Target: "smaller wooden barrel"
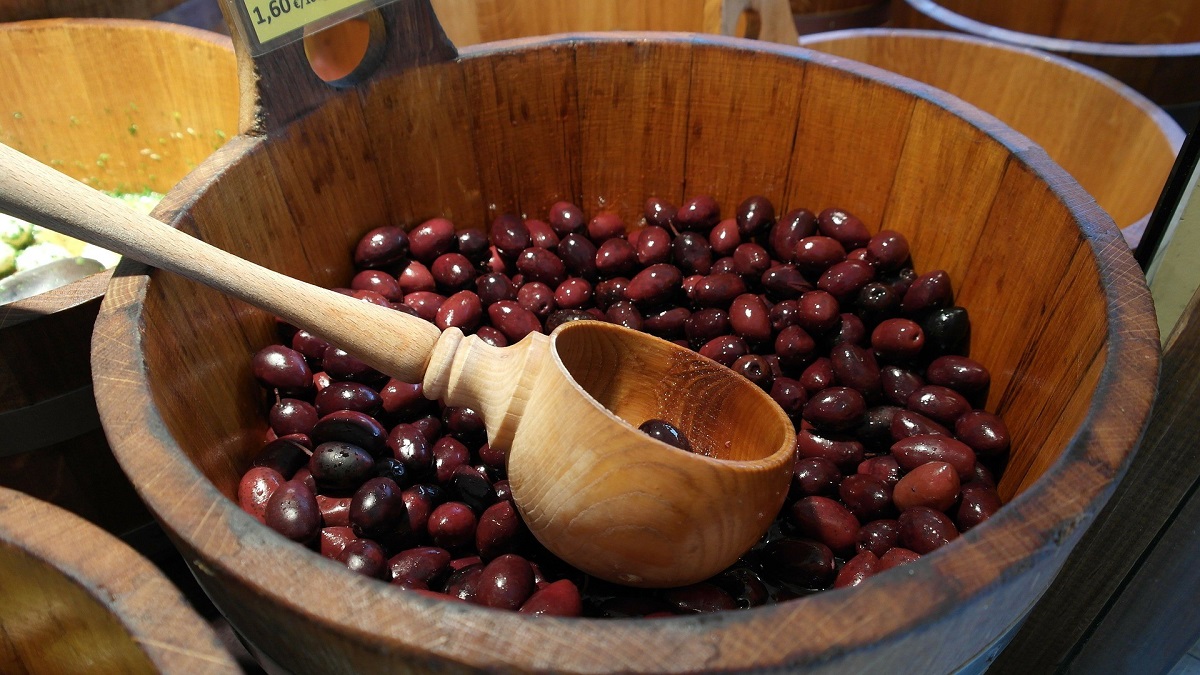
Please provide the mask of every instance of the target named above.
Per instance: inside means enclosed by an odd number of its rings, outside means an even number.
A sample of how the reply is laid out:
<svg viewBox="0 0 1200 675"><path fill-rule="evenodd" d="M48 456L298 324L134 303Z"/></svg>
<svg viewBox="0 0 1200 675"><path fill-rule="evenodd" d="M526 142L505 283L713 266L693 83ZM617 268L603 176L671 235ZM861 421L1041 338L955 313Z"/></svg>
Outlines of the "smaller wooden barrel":
<svg viewBox="0 0 1200 675"><path fill-rule="evenodd" d="M1116 222L1131 245L1136 246L1183 143L1185 133L1171 117L1139 93L1104 73L1063 58L972 36L936 31L877 29L859 29L801 37L801 46L871 64L940 88L992 114L1042 146L1053 159L1080 182Z"/></svg>
<svg viewBox="0 0 1200 675"><path fill-rule="evenodd" d="M667 31L735 35L792 45L797 41L788 0L671 0L663 2L640 2L632 0L590 0L586 2L555 0L432 0L431 4L448 37L459 46L517 38L572 32L605 31Z"/></svg>
<svg viewBox="0 0 1200 675"><path fill-rule="evenodd" d="M0 141L99 189L165 192L205 157L237 133L238 95L235 60L229 39L212 33L158 22L112 19L50 19L0 25L0 137ZM17 489L68 509L122 536L153 521L112 457L100 426L92 391L89 352L92 327L112 272L104 272L0 308L0 485Z"/></svg>
<svg viewBox="0 0 1200 675"><path fill-rule="evenodd" d="M981 2L974 0L903 0L894 6L892 24L899 27L929 28L961 32L1007 43L1047 51L1082 63L1107 73L1133 87L1169 111L1186 128L1192 128L1200 114L1200 3L1171 0L1011 0L1007 2Z"/></svg>
<svg viewBox="0 0 1200 675"><path fill-rule="evenodd" d="M0 488L0 636L0 672L57 675L80 673L169 673L209 674L242 672L211 629L160 571L119 540L66 511L20 493Z"/></svg>
<svg viewBox="0 0 1200 675"><path fill-rule="evenodd" d="M798 34L803 35L828 31L878 26L888 22L892 0L789 0Z"/></svg>
<svg viewBox="0 0 1200 675"><path fill-rule="evenodd" d="M149 19L182 4L185 0L0 0L0 21L9 22L46 18L67 17L125 18Z"/></svg>

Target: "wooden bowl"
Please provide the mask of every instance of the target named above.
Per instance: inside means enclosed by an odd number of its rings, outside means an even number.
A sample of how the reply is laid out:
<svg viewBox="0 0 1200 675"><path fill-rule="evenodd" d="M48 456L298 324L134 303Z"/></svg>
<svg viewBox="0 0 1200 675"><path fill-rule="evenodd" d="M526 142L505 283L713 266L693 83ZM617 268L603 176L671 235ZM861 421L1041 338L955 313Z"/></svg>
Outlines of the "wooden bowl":
<svg viewBox="0 0 1200 675"><path fill-rule="evenodd" d="M979 2L972 0L905 0L896 2L892 14L892 26L949 30L1048 52L1091 66L1124 82L1168 110L1186 128L1191 128L1200 116L1200 5L1164 0L1027 0L1003 2Z"/></svg>
<svg viewBox="0 0 1200 675"><path fill-rule="evenodd" d="M1113 220L1042 149L976 109L925 84L809 50L722 37L654 34L577 35L488 44L457 54L441 36L427 2L389 4L375 18L387 34L407 36L381 46L377 70L356 86L328 87L305 71L300 43L262 54L243 76L257 93L256 126L226 145L172 191L160 213L181 229L275 269L328 287L347 283L353 244L371 227L442 215L465 227L482 227L501 212L544 214L557 199L573 199L589 213L608 207L634 223L651 194L676 201L704 191L726 206L761 192L780 208L842 206L877 228L894 228L908 235L918 270L946 269L973 318L973 356L991 367L990 408L1004 415L1016 447L1000 488L1009 503L989 521L913 565L870 578L863 585L751 610L656 620L539 619L422 597L360 576L269 531L236 505L236 488L264 436L263 393L249 370L253 351L276 341L275 319L182 279L124 264L103 305L92 352L102 420L122 467L193 567L201 586L244 637L281 666L295 673L423 671L690 672L778 668L793 672L949 672L971 659L1024 617L1113 489L1143 429L1156 385L1159 348L1150 294Z"/></svg>
<svg viewBox="0 0 1200 675"><path fill-rule="evenodd" d="M1043 147L1055 162L1072 174L1113 218L1133 248L1138 242L1181 148L1186 133L1162 109L1131 88L1101 72L1069 60L1040 52L973 36L937 31L873 29L858 29L801 37L801 46L867 63L936 86L990 113Z"/></svg>
<svg viewBox="0 0 1200 675"><path fill-rule="evenodd" d="M72 673L241 673L212 630L159 570L119 540L68 512L24 494L0 488L0 633L6 637L0 652L0 672L65 675Z"/></svg>
<svg viewBox="0 0 1200 675"><path fill-rule="evenodd" d="M193 29L145 21L105 19L57 19L0 25L0 141L99 189L164 192L237 130L237 87L234 54L228 38ZM5 355L0 384L0 485L22 490L70 510L120 535L152 520L113 459L97 417L91 385L89 351L92 327L111 274L105 271L60 288L4 306L0 316L0 354Z"/></svg>

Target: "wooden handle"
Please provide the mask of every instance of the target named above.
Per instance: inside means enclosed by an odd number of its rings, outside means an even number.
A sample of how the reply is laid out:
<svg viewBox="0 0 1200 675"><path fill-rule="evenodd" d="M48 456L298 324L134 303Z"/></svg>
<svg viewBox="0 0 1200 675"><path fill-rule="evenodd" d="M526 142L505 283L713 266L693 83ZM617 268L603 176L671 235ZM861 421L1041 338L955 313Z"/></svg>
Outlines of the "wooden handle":
<svg viewBox="0 0 1200 675"><path fill-rule="evenodd" d="M0 211L21 218L180 275L237 298L317 334L379 370L408 382L420 382L440 332L435 326L416 317L308 284L253 264L159 222L0 143Z"/></svg>
<svg viewBox="0 0 1200 675"><path fill-rule="evenodd" d="M276 131L335 97L344 95L347 86L360 86L365 82L417 66L451 60L457 57L457 51L445 34L428 0L400 0L386 5L368 15L369 20L378 23L378 29L372 31L372 43L369 48L369 66L351 80L330 84L318 77L309 63L303 39L258 55L252 54L234 3L241 0L222 0L221 4L239 60L238 70L242 93L242 133L253 135L266 134Z"/></svg>

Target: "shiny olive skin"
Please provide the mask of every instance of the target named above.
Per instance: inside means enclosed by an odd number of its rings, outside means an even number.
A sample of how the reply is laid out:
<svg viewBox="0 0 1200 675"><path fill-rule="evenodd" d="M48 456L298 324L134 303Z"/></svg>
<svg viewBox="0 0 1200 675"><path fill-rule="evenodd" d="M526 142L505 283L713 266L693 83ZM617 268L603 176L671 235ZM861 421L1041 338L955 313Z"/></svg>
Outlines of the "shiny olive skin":
<svg viewBox="0 0 1200 675"><path fill-rule="evenodd" d="M925 353L932 357L947 355L965 355L969 349L970 337L970 323L966 310L960 307L945 307L929 311L919 322L926 337Z"/></svg>
<svg viewBox="0 0 1200 675"><path fill-rule="evenodd" d="M373 540L360 538L347 542L338 559L350 570L368 577L379 579L385 579L391 576L387 564L387 557L384 548Z"/></svg>
<svg viewBox="0 0 1200 675"><path fill-rule="evenodd" d="M267 526L291 540L306 544L312 542L317 538L322 524L320 511L314 493L302 482L292 479L275 488L264 507L264 521Z"/></svg>
<svg viewBox="0 0 1200 675"><path fill-rule="evenodd" d="M842 431L850 429L857 425L866 409L866 402L862 393L855 389L844 386L834 386L825 389L811 396L802 413L803 418L818 428L833 431Z"/></svg>
<svg viewBox="0 0 1200 675"><path fill-rule="evenodd" d="M307 465L308 461L308 454L305 450L305 446L290 438L285 437L270 441L255 455L252 463L253 467L264 467L272 469L279 473L285 480L290 480L298 470Z"/></svg>
<svg viewBox="0 0 1200 675"><path fill-rule="evenodd" d="M374 459L370 453L359 447L346 442L333 441L317 445L307 467L320 488L336 490L346 490L356 488L370 475L374 467Z"/></svg>
<svg viewBox="0 0 1200 675"><path fill-rule="evenodd" d="M971 410L958 417L954 424L954 434L956 438L971 447L979 458L995 458L1004 456L1008 453L1011 441L1007 427L1000 417L990 412L979 410Z"/></svg>
<svg viewBox="0 0 1200 675"><path fill-rule="evenodd" d="M491 560L503 554L511 552L517 545L524 531L524 526L512 502L508 500L500 500L485 509L479 517L475 533L476 547L481 558L486 561Z"/></svg>
<svg viewBox="0 0 1200 675"><path fill-rule="evenodd" d="M976 457L974 451L967 445L948 436L940 435L916 435L898 441L891 447L891 453L905 471L911 471L928 462L946 462L952 466L961 480L969 479L974 471Z"/></svg>
<svg viewBox="0 0 1200 675"><path fill-rule="evenodd" d="M408 255L409 243L407 233L403 228L392 226L374 228L361 237L356 245L353 256L355 265L361 268L378 269L401 261Z"/></svg>
<svg viewBox="0 0 1200 675"><path fill-rule="evenodd" d="M879 572L879 558L873 553L869 551L864 551L858 553L844 564L838 572L833 585L834 588L852 587L861 584L865 579Z"/></svg>
<svg viewBox="0 0 1200 675"><path fill-rule="evenodd" d="M747 354L737 358L730 367L735 372L743 376L765 392L770 392L774 383L775 376L770 361L764 356L756 354Z"/></svg>
<svg viewBox="0 0 1200 675"><path fill-rule="evenodd" d="M972 483L963 486L961 492L961 502L955 514L955 521L959 529L965 532L980 524L992 516L1002 505L1000 498L994 487L978 483Z"/></svg>
<svg viewBox="0 0 1200 675"><path fill-rule="evenodd" d="M744 293L735 297L729 307L729 313L730 325L734 332L752 343L761 343L772 339L773 332L770 322L769 311L763 299L756 294Z"/></svg>
<svg viewBox="0 0 1200 675"><path fill-rule="evenodd" d="M843 472L853 471L864 458L864 451L862 443L857 440L851 438L829 434L820 434L808 429L801 429L797 434L796 454L798 458L813 457L824 458L832 462Z"/></svg>
<svg viewBox="0 0 1200 675"><path fill-rule="evenodd" d="M924 506L914 506L901 513L898 519L900 527L900 543L906 548L920 555L925 555L958 538L959 534L952 520L943 512Z"/></svg>
<svg viewBox="0 0 1200 675"><path fill-rule="evenodd" d="M966 398L951 388L931 384L926 385L915 391L908 398L907 407L911 410L927 417L947 427L952 427L957 419L971 410L971 405Z"/></svg>
<svg viewBox="0 0 1200 675"><path fill-rule="evenodd" d="M357 490L351 500L349 510L349 523L357 536L384 542L392 542L408 534L410 530L407 508L402 497L402 489L390 478L375 477L367 480Z"/></svg>
<svg viewBox="0 0 1200 675"><path fill-rule="evenodd" d="M822 274L833 265L846 259L846 250L839 241L826 236L808 236L797 241L792 253L791 260L800 271L815 277Z"/></svg>
<svg viewBox="0 0 1200 675"><path fill-rule="evenodd" d="M562 579L540 587L523 603L518 611L523 614L527 614L566 617L574 617L581 616L583 611L583 601L578 588L570 579Z"/></svg>
<svg viewBox="0 0 1200 675"><path fill-rule="evenodd" d="M238 502L242 509L259 521L265 524L267 504L273 494L286 480L281 473L270 467L259 466L252 468L243 475L239 482L238 489Z"/></svg>
<svg viewBox="0 0 1200 675"><path fill-rule="evenodd" d="M838 488L838 496L852 514L862 522L884 517L889 514L893 501L893 488L884 481L868 474L855 473L844 477Z"/></svg>
<svg viewBox="0 0 1200 675"><path fill-rule="evenodd" d="M958 501L961 482L953 466L945 462L934 461L923 464L911 470L900 479L893 490L893 500L897 509L902 512L914 507L923 506L940 511L946 511Z"/></svg>
<svg viewBox="0 0 1200 675"><path fill-rule="evenodd" d="M854 389L865 399L874 400L881 394L881 376L879 366L872 351L853 344L841 343L834 346L829 352L835 378L839 384Z"/></svg>
<svg viewBox="0 0 1200 675"><path fill-rule="evenodd" d="M894 271L900 269L909 259L910 248L907 240L902 233L891 230L881 230L868 241L866 247L875 262L875 266L882 271Z"/></svg>
<svg viewBox="0 0 1200 675"><path fill-rule="evenodd" d="M899 540L899 521L892 519L878 519L866 523L861 527L856 537L857 542L856 547L859 552L868 551L881 558L887 551L895 547Z"/></svg>
<svg viewBox="0 0 1200 675"><path fill-rule="evenodd" d="M871 345L882 358L893 361L904 361L914 359L920 355L925 345L925 335L919 324L909 319L901 318L891 318L883 321L877 325L871 334Z"/></svg>
<svg viewBox="0 0 1200 675"><path fill-rule="evenodd" d="M423 546L407 549L391 557L388 561L389 570L392 580L405 579L419 582L429 587L435 586L449 575L450 571L451 554L443 548Z"/></svg>
<svg viewBox="0 0 1200 675"><path fill-rule="evenodd" d="M822 210L817 217L817 226L821 234L832 238L836 240L848 249L856 249L866 246L869 242L871 237L864 223L857 217L842 209L833 207Z"/></svg>
<svg viewBox="0 0 1200 675"><path fill-rule="evenodd" d="M835 575L835 561L833 551L823 543L801 538L781 538L770 542L763 548L762 553L765 567L776 579L800 589L820 588L831 582Z"/></svg>
<svg viewBox="0 0 1200 675"><path fill-rule="evenodd" d="M484 567L477 584L475 601L484 606L500 609L517 610L535 591L533 571L527 560L514 554L504 554L491 561Z"/></svg>
<svg viewBox="0 0 1200 675"><path fill-rule="evenodd" d="M823 543L836 553L845 553L853 550L856 544L856 538L860 525L859 521L846 506L831 498L820 496L808 496L796 501L791 508L791 515L799 533L803 536Z"/></svg>
<svg viewBox="0 0 1200 675"><path fill-rule="evenodd" d="M837 496L838 487L843 479L837 465L830 458L819 456L800 457L794 464L792 484L789 493L792 499L797 499L807 496Z"/></svg>
<svg viewBox="0 0 1200 675"><path fill-rule="evenodd" d="M775 207L767 197L761 195L749 196L738 205L736 212L736 221L739 232L743 237L748 239L762 233L775 225Z"/></svg>
<svg viewBox="0 0 1200 675"><path fill-rule="evenodd" d="M384 427L374 417L358 411L350 410L339 410L330 413L319 420L310 433L313 444L319 446L328 442L341 442L350 444L366 451L371 457L379 457L385 455L387 448L386 442L387 433Z"/></svg>
<svg viewBox="0 0 1200 675"><path fill-rule="evenodd" d="M586 228L587 220L582 211L578 206L569 202L561 201L551 205L548 217L549 224L556 233L561 237L580 232Z"/></svg>
<svg viewBox="0 0 1200 675"><path fill-rule="evenodd" d="M720 221L720 208L716 201L709 195L698 195L686 200L679 208L673 219L674 223L682 230L706 233Z"/></svg>
<svg viewBox="0 0 1200 675"><path fill-rule="evenodd" d="M318 419L338 410L351 410L370 415L375 414L380 408L382 400L378 391L371 387L362 383L343 381L332 383L316 394L312 405L314 412L318 415ZM298 431L294 433L310 433L312 429L311 425L307 430Z"/></svg>
<svg viewBox="0 0 1200 675"><path fill-rule="evenodd" d="M917 436L932 435L951 436L950 431L945 427L917 412L911 410L903 409L896 411L892 418L890 430L893 441L897 442L910 437Z"/></svg>
<svg viewBox="0 0 1200 675"><path fill-rule="evenodd" d="M680 291L683 279L682 274L677 267L664 263L657 263L647 267L633 276L626 287L625 292L625 298L640 306L652 306L663 303L671 299L673 295Z"/></svg>
<svg viewBox="0 0 1200 675"><path fill-rule="evenodd" d="M304 392L311 388L313 374L303 354L283 345L272 345L259 350L253 357L252 365L253 375L263 387L279 389L281 393L292 392Z"/></svg>
<svg viewBox="0 0 1200 675"><path fill-rule="evenodd" d="M935 270L921 275L910 285L901 302L901 310L910 314L930 309L952 307L954 296L952 286L948 274L943 270Z"/></svg>
<svg viewBox="0 0 1200 675"><path fill-rule="evenodd" d="M503 214L496 217L490 226L489 237L492 243L503 256L513 259L532 244L532 238L527 227L522 219L512 214Z"/></svg>
<svg viewBox="0 0 1200 675"><path fill-rule="evenodd" d="M689 441L680 429L666 420L658 419L649 419L639 425L638 429L644 433L655 439L682 450L691 452L692 448Z"/></svg>

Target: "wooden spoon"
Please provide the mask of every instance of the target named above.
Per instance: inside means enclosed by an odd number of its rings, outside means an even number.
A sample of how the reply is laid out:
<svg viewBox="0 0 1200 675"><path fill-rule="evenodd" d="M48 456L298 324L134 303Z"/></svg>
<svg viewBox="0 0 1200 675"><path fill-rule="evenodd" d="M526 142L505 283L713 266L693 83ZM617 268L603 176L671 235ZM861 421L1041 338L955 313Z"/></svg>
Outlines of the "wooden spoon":
<svg viewBox="0 0 1200 675"><path fill-rule="evenodd" d="M701 581L725 569L760 538L782 505L791 476L794 430L789 418L768 395L732 370L667 341L598 320L569 322L549 336L534 333L515 345L497 349L454 328L444 331L416 317L323 289L257 266L176 230L0 144L0 210L181 275L249 303L315 333L381 371L406 382L423 381L425 396L478 411L485 421L491 446L509 451L508 474L514 500L532 533L552 552L583 571L609 581L643 587L671 587ZM639 423L655 418L668 420L684 432L695 452L680 451L637 430Z"/></svg>

